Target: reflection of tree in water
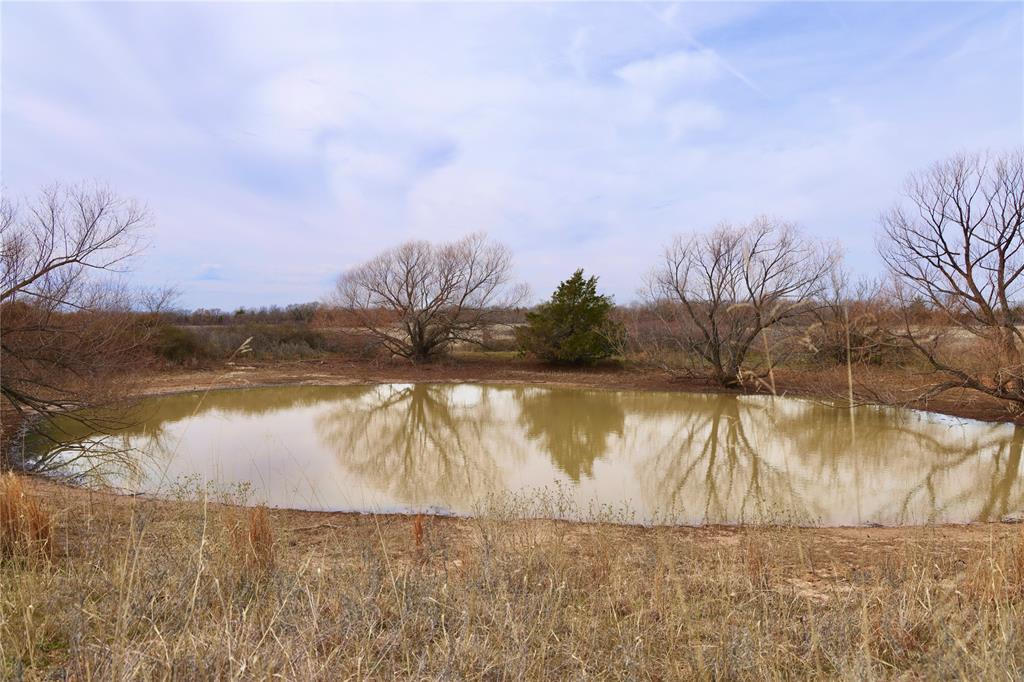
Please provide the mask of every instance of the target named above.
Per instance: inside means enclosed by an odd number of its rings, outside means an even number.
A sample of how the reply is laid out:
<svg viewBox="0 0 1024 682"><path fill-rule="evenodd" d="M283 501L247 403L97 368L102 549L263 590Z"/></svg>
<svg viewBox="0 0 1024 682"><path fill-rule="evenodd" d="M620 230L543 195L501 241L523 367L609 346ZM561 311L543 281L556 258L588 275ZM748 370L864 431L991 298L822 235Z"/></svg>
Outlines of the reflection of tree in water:
<svg viewBox="0 0 1024 682"><path fill-rule="evenodd" d="M646 510L655 513L684 513L688 519L714 521L765 520L786 512L800 520L880 521L884 522L995 518L1024 506L1024 474L1021 470L1024 427L957 423L881 408L841 409L808 401L705 395L632 393L445 385L409 386L286 387L165 396L140 402L128 415L129 426L114 432L116 446L153 455L153 463L178 449L185 425L192 416L213 416L204 433L219 434L218 417L224 416L227 437L233 428L254 428L264 415L295 410L297 419L315 419L316 433L336 452L339 462L360 481L407 505L440 504L463 509L481 494L506 488L502 466L509 463L513 485L544 485L549 474L546 458L578 484L594 477L594 461L605 457L609 477L622 476L627 488L634 472ZM90 434L76 432L72 422L61 437L88 450ZM597 479L594 490L615 490ZM546 456L539 460L526 455L539 450ZM524 466L540 461L541 467L531 470Z"/></svg>
<svg viewBox="0 0 1024 682"><path fill-rule="evenodd" d="M625 416L619 394L594 391L555 391L526 389L517 392L520 409L520 420L529 438L539 440L555 465L563 471L575 482L579 482L581 476L592 477L594 461L606 453L610 435L622 436Z"/></svg>
<svg viewBox="0 0 1024 682"><path fill-rule="evenodd" d="M1023 428L1018 426L1009 440L999 435L970 443L955 454L948 453L929 464L919 476L918 481L901 500L895 500L892 507L900 509L894 516L901 519L907 518L916 501L921 500L932 510L929 521L945 518L949 509L964 508L969 509L968 517L972 520L992 520L1024 506L1024 490L1021 485L1020 466ZM939 483L955 478L959 492L940 494ZM991 459L987 466L980 466L976 460L985 453L991 453Z"/></svg>
<svg viewBox="0 0 1024 682"><path fill-rule="evenodd" d="M174 454L178 444L174 428L178 424L194 417L210 415L257 417L274 412L314 405L341 395L355 397L369 390L367 386L321 387L305 386L286 386L248 389L235 389L171 394L142 399L131 403L106 408L110 416L103 421L56 418L49 431L27 445L27 449L44 457L59 458L77 457L73 473L97 482L124 480L142 475L144 464L157 468L160 460ZM104 424L103 433L90 428L89 424Z"/></svg>
<svg viewBox="0 0 1024 682"><path fill-rule="evenodd" d="M944 422L913 412L880 407L860 408L851 413L848 409L801 401L792 403L777 412L777 432L786 439L787 449L822 481L840 480L844 471L852 470L859 486L861 477L886 475L905 482L905 492L872 513L896 521L931 521L948 517L954 511L959 517L982 520L995 518L1024 504L1024 491L1020 484L1020 464L1022 429L1001 424L973 424L967 429L955 420Z"/></svg>
<svg viewBox="0 0 1024 682"><path fill-rule="evenodd" d="M1021 459L1024 446L1024 426L1014 426L1013 434L1010 440L1001 444L994 458L995 466L988 493L985 498L977 518L989 520L997 518L1009 512L1024 509L1024 492L1021 485Z"/></svg>
<svg viewBox="0 0 1024 682"><path fill-rule="evenodd" d="M216 413L254 417L283 410L314 405L340 396L356 397L370 390L370 386L277 386L257 388L216 390L205 393L201 392L176 393L142 399L121 407L117 411L119 422L109 421L111 428L106 432L128 437L147 436L162 432L175 423L200 415ZM96 434L79 422L69 420L64 422L58 421L59 437L66 441L83 438Z"/></svg>
<svg viewBox="0 0 1024 682"><path fill-rule="evenodd" d="M848 520L923 521L947 518L987 519L1024 506L1020 463L1024 429L1009 430L1005 425L950 426L912 414L873 408L857 410L852 423L849 411L806 401L767 401L706 397L695 399L688 410L679 412L670 437L654 431L642 443L639 436L628 447L645 455L637 473L656 508L686 510L692 515L697 504L704 520L756 519L783 512L805 522L837 516ZM860 505L862 499L873 501L870 509L844 509L843 504ZM875 486L893 493L880 501Z"/></svg>
<svg viewBox="0 0 1024 682"><path fill-rule="evenodd" d="M360 400L343 401L334 411L317 418L317 428L322 438L331 444L341 462L348 470L399 500L412 504L440 503L459 507L485 493L500 489L502 482L497 458L517 457L515 449L520 443L507 419L508 407L499 403L510 392L487 387L419 384L404 386L376 386Z"/></svg>
<svg viewBox="0 0 1024 682"><path fill-rule="evenodd" d="M711 521L759 520L772 511L765 504L785 499L790 507L803 512L799 493L787 471L763 459L748 437L744 421L766 419L763 410L746 411L733 396L687 396L677 408L669 430L657 428L647 430L628 445L642 457L638 472L642 486L656 509L666 513L675 513L684 510L692 516L698 508L700 520Z"/></svg>

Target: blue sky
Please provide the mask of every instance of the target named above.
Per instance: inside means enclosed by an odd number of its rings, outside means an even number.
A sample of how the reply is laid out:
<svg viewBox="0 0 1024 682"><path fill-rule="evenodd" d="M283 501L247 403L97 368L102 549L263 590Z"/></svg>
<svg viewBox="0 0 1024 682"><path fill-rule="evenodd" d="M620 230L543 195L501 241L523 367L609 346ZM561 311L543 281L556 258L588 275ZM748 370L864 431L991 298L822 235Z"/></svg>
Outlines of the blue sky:
<svg viewBox="0 0 1024 682"><path fill-rule="evenodd" d="M0 170L6 191L21 195L53 181L100 180L147 203L154 217L148 252L136 263L134 280L149 285L176 284L186 307L230 307L317 300L329 290L337 273L384 248L411 238L448 239L481 229L514 248L518 274L540 299L578 266L600 275L602 287L628 303L670 236L767 213L796 221L813 234L842 241L852 271L878 273L874 247L878 213L893 201L907 172L962 149L1003 149L1024 143L1024 16L1021 3L704 3L685 4L235 4L3 4Z"/></svg>

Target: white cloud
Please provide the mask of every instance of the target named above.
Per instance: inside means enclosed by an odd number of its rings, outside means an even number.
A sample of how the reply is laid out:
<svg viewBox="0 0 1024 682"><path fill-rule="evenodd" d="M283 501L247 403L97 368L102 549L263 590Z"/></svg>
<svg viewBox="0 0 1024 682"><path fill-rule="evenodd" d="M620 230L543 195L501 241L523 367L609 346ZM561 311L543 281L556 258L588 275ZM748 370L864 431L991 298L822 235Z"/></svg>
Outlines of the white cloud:
<svg viewBox="0 0 1024 682"><path fill-rule="evenodd" d="M627 84L643 91L655 93L667 92L685 85L706 83L718 78L722 72L721 64L713 51L706 49L681 51L633 61L616 70L616 75Z"/></svg>
<svg viewBox="0 0 1024 682"><path fill-rule="evenodd" d="M222 264L205 263L200 265L194 275L193 279L203 281L218 281L224 279L224 268Z"/></svg>
<svg viewBox="0 0 1024 682"><path fill-rule="evenodd" d="M869 269L874 215L890 202L905 172L960 147L1021 143L1021 24L1004 20L1019 8L992 7L961 42L945 46L950 57L901 51L900 45L957 21L963 6L929 6L887 22L872 15L870 32L852 6L801 6L807 21L796 33L773 6L701 3L656 7L629 5L170 4L32 5L4 4L3 180L11 190L27 191L52 179L98 178L150 203L158 226L140 278L160 283L182 276L213 275L183 284L186 304L228 307L316 299L333 273L407 237L446 239L482 228L516 249L521 274L541 296L578 265L594 271L621 300L630 300L641 275L670 234L771 211L792 219L825 236L842 236ZM926 50L942 52L944 43L925 40ZM53 41L34 40L44 26Z"/></svg>

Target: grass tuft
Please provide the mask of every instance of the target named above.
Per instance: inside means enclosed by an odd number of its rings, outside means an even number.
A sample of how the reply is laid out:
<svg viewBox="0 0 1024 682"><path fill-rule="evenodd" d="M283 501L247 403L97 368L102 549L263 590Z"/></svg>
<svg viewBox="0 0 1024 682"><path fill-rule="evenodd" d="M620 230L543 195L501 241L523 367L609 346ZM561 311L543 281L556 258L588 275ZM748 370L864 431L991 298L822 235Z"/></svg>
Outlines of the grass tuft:
<svg viewBox="0 0 1024 682"><path fill-rule="evenodd" d="M255 506L244 511L244 519L240 519L230 526L230 535L232 554L240 563L239 568L249 575L260 576L272 570L275 564L275 541L270 516L265 506Z"/></svg>
<svg viewBox="0 0 1024 682"><path fill-rule="evenodd" d="M34 496L28 492L22 478L12 473L0 474L0 558L15 559L35 559L49 556L51 552L51 519Z"/></svg>
<svg viewBox="0 0 1024 682"><path fill-rule="evenodd" d="M420 513L413 516L413 536L415 548L418 550L422 549L424 534L423 521L424 515Z"/></svg>

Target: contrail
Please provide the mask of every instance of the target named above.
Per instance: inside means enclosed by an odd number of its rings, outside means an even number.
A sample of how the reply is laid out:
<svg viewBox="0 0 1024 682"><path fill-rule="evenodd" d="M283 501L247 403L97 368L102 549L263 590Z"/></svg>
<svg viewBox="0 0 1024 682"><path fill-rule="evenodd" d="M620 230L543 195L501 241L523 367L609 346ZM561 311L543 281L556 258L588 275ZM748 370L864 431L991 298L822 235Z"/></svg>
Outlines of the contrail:
<svg viewBox="0 0 1024 682"><path fill-rule="evenodd" d="M691 35L687 31L684 36L691 46L711 54L720 66L747 86L752 90L763 96L767 96L766 92L726 59L716 50L705 45ZM677 28L672 18L654 10L648 2L640 5L661 24L673 28ZM670 8L677 7L674 3Z"/></svg>

